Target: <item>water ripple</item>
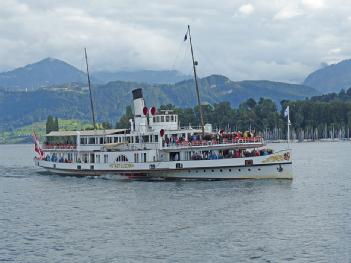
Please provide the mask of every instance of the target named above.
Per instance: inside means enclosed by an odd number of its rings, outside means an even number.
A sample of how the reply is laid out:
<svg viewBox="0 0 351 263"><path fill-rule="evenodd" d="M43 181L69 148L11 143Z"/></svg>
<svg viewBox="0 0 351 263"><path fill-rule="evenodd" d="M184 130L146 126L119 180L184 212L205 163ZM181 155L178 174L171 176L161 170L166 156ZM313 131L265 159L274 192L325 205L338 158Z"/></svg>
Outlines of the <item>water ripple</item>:
<svg viewBox="0 0 351 263"><path fill-rule="evenodd" d="M130 181L111 175L85 178L70 176L64 177L42 173L38 174L38 169L32 166L32 146L1 146L0 187L0 262L226 262L351 262L351 229L350 225L351 175L348 168L351 143L311 144L294 144L294 180L229 181Z"/></svg>

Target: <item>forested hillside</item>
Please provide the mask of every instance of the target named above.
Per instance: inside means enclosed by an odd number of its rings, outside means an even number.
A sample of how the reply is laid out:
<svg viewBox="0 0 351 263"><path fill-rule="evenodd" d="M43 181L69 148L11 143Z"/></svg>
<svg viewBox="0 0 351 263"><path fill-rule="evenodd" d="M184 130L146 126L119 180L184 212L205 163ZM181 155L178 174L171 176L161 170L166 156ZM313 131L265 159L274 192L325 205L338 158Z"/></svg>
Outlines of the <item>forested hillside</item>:
<svg viewBox="0 0 351 263"><path fill-rule="evenodd" d="M90 120L90 112L89 93L87 87L82 86L61 85L29 92L15 92L0 90L0 131L9 130L36 122L46 120L48 115L52 115L62 119L67 119ZM178 107L193 107L196 103L196 96L193 79L174 84L162 85L154 85L121 81L111 82L105 85L94 86L93 90L97 120L101 122L107 121L115 123L122 115L126 106L131 104L132 100L132 90L136 88L142 88L144 93L146 102L148 106L158 106L164 104L172 104ZM202 102L209 105L226 101L233 107L238 105L243 101L249 98L259 100L261 97L270 98L279 106L280 101L285 99L296 100L303 99L319 93L313 89L305 86L267 81L252 81L234 82L223 76L213 75L206 78L201 79L200 84Z"/></svg>

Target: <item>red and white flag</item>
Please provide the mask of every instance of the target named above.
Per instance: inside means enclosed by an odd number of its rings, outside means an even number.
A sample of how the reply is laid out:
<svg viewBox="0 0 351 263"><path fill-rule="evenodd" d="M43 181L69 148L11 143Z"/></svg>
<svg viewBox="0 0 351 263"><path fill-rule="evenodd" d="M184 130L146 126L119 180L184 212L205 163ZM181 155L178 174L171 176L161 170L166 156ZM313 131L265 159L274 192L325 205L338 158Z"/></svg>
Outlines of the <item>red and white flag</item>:
<svg viewBox="0 0 351 263"><path fill-rule="evenodd" d="M33 129L33 138L35 145L35 149L34 147L35 152L37 152L39 156L40 159L43 159L44 155L44 153L41 147L40 148L40 143L38 137Z"/></svg>

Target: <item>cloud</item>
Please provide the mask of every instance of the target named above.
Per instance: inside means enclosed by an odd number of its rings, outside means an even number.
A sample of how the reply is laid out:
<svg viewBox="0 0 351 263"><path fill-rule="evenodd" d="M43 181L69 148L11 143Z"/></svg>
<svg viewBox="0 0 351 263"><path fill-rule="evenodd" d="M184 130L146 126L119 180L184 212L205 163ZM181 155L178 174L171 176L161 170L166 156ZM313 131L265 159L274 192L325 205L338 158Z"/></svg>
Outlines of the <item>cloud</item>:
<svg viewBox="0 0 351 263"><path fill-rule="evenodd" d="M349 32L351 2L344 0L334 0L332 5L326 1L316 0L285 0L275 1L253 0L219 0L215 2L204 0L147 1L141 0L126 1L108 0L63 0L57 1L35 0L0 0L0 71L9 70L48 57L56 57L83 69L83 48L87 47L92 71L100 70L139 69L176 69L191 75L191 62L188 42L182 42L187 25L191 25L195 56L199 63L198 69L200 76L216 73L224 74L234 80L249 79L267 79L283 81L302 81L314 69L318 68L321 62L333 63L351 56L351 48L348 44L351 40Z"/></svg>
<svg viewBox="0 0 351 263"><path fill-rule="evenodd" d="M297 5L295 4L289 4L281 9L274 15L274 19L281 20L286 19L290 19L295 17L301 15L301 11L299 10Z"/></svg>
<svg viewBox="0 0 351 263"><path fill-rule="evenodd" d="M246 4L245 4L239 7L238 11L243 15L247 15L246 16L250 15L254 13L254 9L255 10L253 5L249 3L248 3Z"/></svg>
<svg viewBox="0 0 351 263"><path fill-rule="evenodd" d="M321 9L325 7L325 2L322 0L302 0L302 3L305 7L313 9Z"/></svg>

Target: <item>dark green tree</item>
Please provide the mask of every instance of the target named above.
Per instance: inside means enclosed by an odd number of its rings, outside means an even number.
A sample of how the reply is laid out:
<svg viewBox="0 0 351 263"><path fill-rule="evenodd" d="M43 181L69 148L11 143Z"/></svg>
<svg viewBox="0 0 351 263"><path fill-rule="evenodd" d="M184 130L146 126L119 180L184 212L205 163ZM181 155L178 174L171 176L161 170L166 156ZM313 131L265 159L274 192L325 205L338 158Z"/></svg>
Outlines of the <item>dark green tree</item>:
<svg viewBox="0 0 351 263"><path fill-rule="evenodd" d="M55 122L53 116L49 115L47 118L46 125L46 132L47 134L50 133L50 132L55 130Z"/></svg>
<svg viewBox="0 0 351 263"><path fill-rule="evenodd" d="M59 131L59 122L57 117L56 116L54 123L54 125L55 131Z"/></svg>
<svg viewBox="0 0 351 263"><path fill-rule="evenodd" d="M118 129L125 129L130 127L129 119L132 119L133 117L132 107L130 105L126 107L126 111L125 113L116 124L115 128L116 127Z"/></svg>
<svg viewBox="0 0 351 263"><path fill-rule="evenodd" d="M111 129L112 128L112 124L109 122L106 121L102 122L102 128L105 129Z"/></svg>

